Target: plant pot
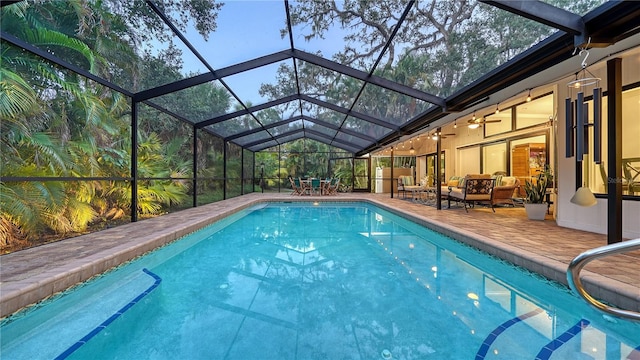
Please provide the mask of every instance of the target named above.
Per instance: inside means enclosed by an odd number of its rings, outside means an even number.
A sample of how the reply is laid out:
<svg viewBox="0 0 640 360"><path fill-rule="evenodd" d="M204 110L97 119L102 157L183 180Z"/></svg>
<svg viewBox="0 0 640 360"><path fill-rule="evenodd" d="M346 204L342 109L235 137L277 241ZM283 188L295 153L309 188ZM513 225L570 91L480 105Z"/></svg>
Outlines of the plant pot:
<svg viewBox="0 0 640 360"><path fill-rule="evenodd" d="M530 203L526 203L524 204L526 211L527 215L530 220L544 220L547 212L548 206L548 204L544 203L536 203L534 204Z"/></svg>

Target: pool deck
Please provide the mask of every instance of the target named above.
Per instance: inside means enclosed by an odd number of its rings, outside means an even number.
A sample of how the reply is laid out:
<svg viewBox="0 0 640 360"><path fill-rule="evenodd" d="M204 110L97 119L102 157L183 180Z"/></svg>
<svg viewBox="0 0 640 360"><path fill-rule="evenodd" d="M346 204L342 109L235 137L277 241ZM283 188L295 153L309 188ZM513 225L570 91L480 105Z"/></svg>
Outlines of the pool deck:
<svg viewBox="0 0 640 360"><path fill-rule="evenodd" d="M389 194L350 193L333 196L294 196L284 193L254 193L118 227L0 256L0 317L4 317L26 306L30 305L196 230L228 215L263 201L295 200L344 201L367 201L397 213L506 260L565 284L567 266L574 257L587 250L606 245L606 235L559 227L550 215L545 221L532 221L527 219L523 208L498 208L494 214L489 208L477 207L466 212L461 206L438 211L434 207L416 203L400 198L390 198ZM624 309L640 312L640 250L624 254L615 255L589 263L582 272L582 281L589 293L596 298Z"/></svg>

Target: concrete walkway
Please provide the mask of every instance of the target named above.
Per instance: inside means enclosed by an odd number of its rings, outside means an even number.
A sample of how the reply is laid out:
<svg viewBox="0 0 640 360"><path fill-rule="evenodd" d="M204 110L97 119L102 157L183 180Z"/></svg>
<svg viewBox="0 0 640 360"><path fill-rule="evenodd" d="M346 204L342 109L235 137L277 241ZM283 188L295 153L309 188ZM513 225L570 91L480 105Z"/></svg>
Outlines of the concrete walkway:
<svg viewBox="0 0 640 360"><path fill-rule="evenodd" d="M606 236L559 227L550 216L545 222L528 220L522 208L499 208L494 214L490 209L478 207L466 213L462 207L440 210L399 198L391 199L388 194L354 193L328 197L294 197L287 194L254 193L118 227L0 256L0 317L6 316L21 308L37 302L78 283L240 210L263 201L292 200L368 201L404 216L499 257L555 280L566 284L566 268L570 261L581 252L606 244ZM592 296L627 310L640 311L640 250L594 261L583 270L583 282Z"/></svg>

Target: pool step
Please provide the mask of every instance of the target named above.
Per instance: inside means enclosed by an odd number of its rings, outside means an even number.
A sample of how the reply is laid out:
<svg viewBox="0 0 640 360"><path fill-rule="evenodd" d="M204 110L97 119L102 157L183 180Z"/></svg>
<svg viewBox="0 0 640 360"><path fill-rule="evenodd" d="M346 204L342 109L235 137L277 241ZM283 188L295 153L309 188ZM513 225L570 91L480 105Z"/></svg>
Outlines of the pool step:
<svg viewBox="0 0 640 360"><path fill-rule="evenodd" d="M558 332L563 331L551 339L544 333L544 326L546 313L541 307L524 314L505 321L489 333L476 353L475 360L482 360L497 356L529 356L536 360L545 360L564 359L575 355L576 351L580 351L582 344L590 335L583 332L597 332L598 330L589 320L583 319L578 320L575 324L571 325L564 331L560 328L555 328ZM620 341L617 346L611 339L607 345L616 348L612 349L592 347L581 351L607 352L607 350L621 352L620 359L640 359L640 344L627 344L623 347ZM584 354L589 357L595 354ZM556 324L552 326L563 326ZM542 323L543 328L539 328Z"/></svg>
<svg viewBox="0 0 640 360"><path fill-rule="evenodd" d="M124 275L121 280L113 281L114 276L106 276L87 283L74 291L63 295L55 301L47 305L50 318L43 322L30 321L31 314L37 313L37 308L26 312L18 321L4 325L2 329L2 358L19 360L40 358L57 359L65 358L127 310L143 297L158 286L159 278L147 270ZM3 341L7 339L12 339L7 344Z"/></svg>

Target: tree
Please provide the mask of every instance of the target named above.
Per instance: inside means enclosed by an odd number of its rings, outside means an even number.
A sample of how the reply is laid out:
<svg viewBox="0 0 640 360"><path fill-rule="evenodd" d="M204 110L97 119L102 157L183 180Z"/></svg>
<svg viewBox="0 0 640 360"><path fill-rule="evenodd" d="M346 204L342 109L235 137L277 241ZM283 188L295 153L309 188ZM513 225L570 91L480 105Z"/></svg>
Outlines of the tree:
<svg viewBox="0 0 640 360"><path fill-rule="evenodd" d="M0 87L0 111L2 132L2 175L9 177L130 177L130 105L125 97L76 74L62 69L3 42ZM90 72L129 88L137 89L141 86L153 87L159 78L169 82L180 79L180 53L170 44L165 51L138 53L138 49L143 41L172 36L143 1L127 3L109 0L92 2L70 0L37 3L22 2L2 7L2 30ZM48 232L60 234L85 231L89 224L100 219L122 216L131 205L129 181L68 181L6 181L0 184L0 247L20 238L35 239ZM182 138L172 141L174 134L165 132L161 139L155 129L166 129L165 123L158 122L140 132L139 171L147 177L182 176L191 170L190 163L181 160L192 147ZM181 202L188 188L186 181L150 181L139 184L139 202L141 214L157 214L172 204ZM205 36L214 29L217 12L221 4L197 0L188 2L165 1L160 6L172 16L178 16L177 25L183 27L194 17L196 26Z"/></svg>

